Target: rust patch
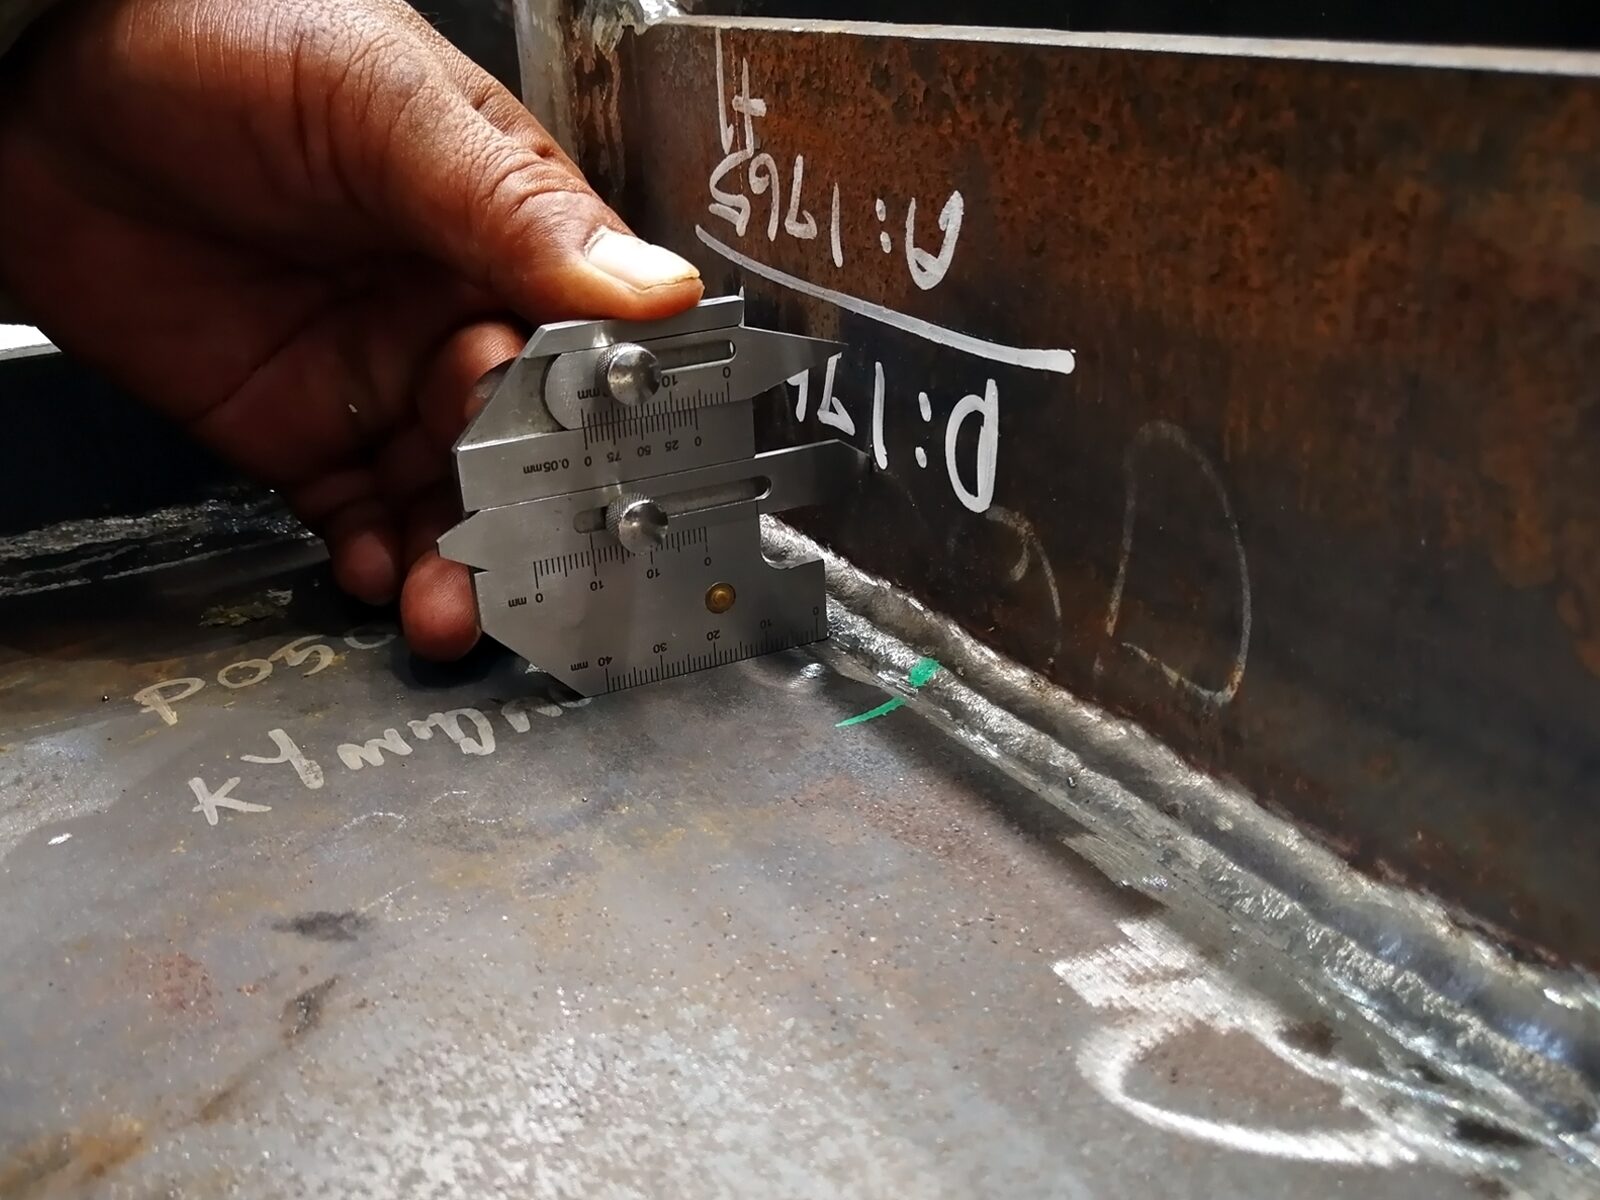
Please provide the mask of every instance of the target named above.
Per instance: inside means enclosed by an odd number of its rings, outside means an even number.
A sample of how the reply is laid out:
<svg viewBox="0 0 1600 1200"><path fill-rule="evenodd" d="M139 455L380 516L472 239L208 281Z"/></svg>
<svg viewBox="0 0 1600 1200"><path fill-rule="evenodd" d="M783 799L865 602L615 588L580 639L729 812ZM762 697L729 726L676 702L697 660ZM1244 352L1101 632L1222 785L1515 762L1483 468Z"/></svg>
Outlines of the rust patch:
<svg viewBox="0 0 1600 1200"><path fill-rule="evenodd" d="M236 987L236 992L241 995L248 996L254 996L275 979L277 971L269 971L267 974Z"/></svg>
<svg viewBox="0 0 1600 1200"><path fill-rule="evenodd" d="M135 988L141 989L160 1010L169 1014L208 1017L214 1015L217 992L208 971L202 963L184 952L176 951L160 954L130 951L126 973Z"/></svg>
<svg viewBox="0 0 1600 1200"><path fill-rule="evenodd" d="M259 621L283 617L293 598L292 589L270 589L258 596L233 604L215 605L205 610L199 622L203 626L238 627Z"/></svg>
<svg viewBox="0 0 1600 1200"><path fill-rule="evenodd" d="M1393 779L1397 771L1397 760L1394 754L1388 751L1376 751L1366 756L1363 762L1363 770L1374 782L1385 783Z"/></svg>
<svg viewBox="0 0 1600 1200"><path fill-rule="evenodd" d="M1278 1031L1286 1044L1323 1058L1331 1057L1338 1040L1337 1035L1325 1020L1316 1019L1286 1024Z"/></svg>
<svg viewBox="0 0 1600 1200"><path fill-rule="evenodd" d="M79 1128L66 1133L42 1136L27 1143L0 1160L0 1200L28 1200L57 1187L81 1187L106 1176L140 1152L145 1146L144 1126L133 1118L118 1116L97 1127Z"/></svg>
<svg viewBox="0 0 1600 1200"><path fill-rule="evenodd" d="M301 914L273 922L271 928L276 932L291 933L314 941L331 942L352 942L371 927L372 919L356 911L350 910L341 912L318 911Z"/></svg>
<svg viewBox="0 0 1600 1200"><path fill-rule="evenodd" d="M693 258L713 292L747 286L752 319L845 341L836 387L863 448L873 441L874 366L885 378L880 471L853 503L796 518L802 528L1064 687L1145 725L1206 771L1229 778L1367 864L1385 858L1403 880L1566 959L1600 963L1600 907L1581 848L1600 834L1584 766L1600 734L1600 472L1600 90L1586 79L1160 54L827 32L721 29L723 95L713 28L676 26L622 42L616 59L589 50L577 73L580 164L639 232ZM992 343L1074 348L1072 376L1017 370L837 309L742 270L694 236L695 227L769 268ZM956 402L994 379L1002 408L994 505L1018 519L1013 529L960 507L936 451ZM942 283L922 288L907 269L902 218L915 196L921 222L956 188L964 195L965 227ZM718 185L751 204L747 228L708 213L708 182L743 129L731 106L746 64L764 111L751 130L774 165L723 171ZM1232 670L1243 610L1230 529L1247 555L1253 632L1238 694L1219 704L1173 683L1162 667L1213 693ZM1154 425L1179 429L1226 494L1234 528L1195 462L1128 451ZM790 203L826 222L838 184L841 257L784 227ZM760 436L771 445L815 439L817 418L765 405ZM1474 823L1497 812L1522 813L1520 842L1490 839ZM1123 553L1124 499L1137 490L1132 550ZM1021 527L1038 536L1016 580ZM1108 623L1110 594L1125 570L1118 615Z"/></svg>
<svg viewBox="0 0 1600 1200"><path fill-rule="evenodd" d="M280 1027L285 1041L294 1041L317 1028L322 1020L326 998L337 983L339 976L332 976L306 989L287 1001L280 1016Z"/></svg>
<svg viewBox="0 0 1600 1200"><path fill-rule="evenodd" d="M1459 1142L1472 1146L1499 1149L1525 1149L1534 1145L1527 1137L1509 1128L1470 1116L1459 1116L1452 1122L1452 1137Z"/></svg>
<svg viewBox="0 0 1600 1200"><path fill-rule="evenodd" d="M242 1078L235 1078L207 1099L198 1111L197 1118L202 1123L214 1122L228 1115L233 1108L247 1081Z"/></svg>

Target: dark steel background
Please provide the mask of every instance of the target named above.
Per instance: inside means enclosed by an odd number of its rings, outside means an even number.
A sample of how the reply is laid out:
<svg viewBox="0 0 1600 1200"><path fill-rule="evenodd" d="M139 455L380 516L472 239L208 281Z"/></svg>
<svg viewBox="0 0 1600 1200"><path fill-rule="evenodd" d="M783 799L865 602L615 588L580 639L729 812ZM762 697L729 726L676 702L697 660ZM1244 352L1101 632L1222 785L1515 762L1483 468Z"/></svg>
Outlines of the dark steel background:
<svg viewBox="0 0 1600 1200"><path fill-rule="evenodd" d="M414 6L463 52L492 74L514 93L519 92L519 69L513 18L513 0L416 0Z"/></svg>
<svg viewBox="0 0 1600 1200"><path fill-rule="evenodd" d="M1600 834L1600 409L1600 86L1595 81L1474 71L1107 51L814 32L724 31L729 64L748 57L753 91L769 105L758 132L781 164L806 153L807 204L826 226L828 186L843 181L850 292L997 342L1075 348L1079 369L1067 378L988 364L742 275L695 240L697 222L768 265L838 287L824 241L766 240L766 196L744 239L708 214L708 176L720 158L712 28L676 25L625 41L619 61L583 54L576 89L584 168L640 230L698 261L713 292L748 287L755 318L842 339L853 347L839 376L865 446L873 360L887 368L889 470L857 501L805 528L963 622L995 647L1160 733L1202 768L1238 780L1373 873L1425 886L1527 951L1600 964L1600 892L1593 865ZM1060 621L1037 563L1010 584L1021 546L1012 529L959 507L944 479L939 430L954 401L992 376L1002 395L998 504L1031 521L1056 575ZM1116 637L1106 628L1123 524L1126 457L1153 421L1175 425L1223 481L1248 555L1255 621L1244 684L1230 705L1207 706L1118 643L1133 642L1208 689L1225 683L1242 616L1231 539L1203 467L1172 442L1153 441L1134 457L1142 502ZM878 253L871 198L923 198L925 228L952 187L966 194L967 221L952 272L935 292L914 290L900 255ZM774 438L817 437L773 405ZM933 394L934 426L916 418L916 388ZM921 443L935 466L924 473L911 460Z"/></svg>
<svg viewBox="0 0 1600 1200"><path fill-rule="evenodd" d="M1398 4L1381 0L1343 0L1337 3L1295 4L1272 0L994 0L982 4L969 0L685 0L684 10L699 14L967 25L1240 37L1314 38L1447 44L1564 47L1600 47L1600 19L1593 4L1569 0L1547 0L1534 4L1466 4L1437 0Z"/></svg>
<svg viewBox="0 0 1600 1200"><path fill-rule="evenodd" d="M56 353L0 362L0 404L5 408L6 436L0 439L0 537L58 522L142 511L191 500L224 485L232 476L215 458L179 435L175 427L150 413L97 375Z"/></svg>

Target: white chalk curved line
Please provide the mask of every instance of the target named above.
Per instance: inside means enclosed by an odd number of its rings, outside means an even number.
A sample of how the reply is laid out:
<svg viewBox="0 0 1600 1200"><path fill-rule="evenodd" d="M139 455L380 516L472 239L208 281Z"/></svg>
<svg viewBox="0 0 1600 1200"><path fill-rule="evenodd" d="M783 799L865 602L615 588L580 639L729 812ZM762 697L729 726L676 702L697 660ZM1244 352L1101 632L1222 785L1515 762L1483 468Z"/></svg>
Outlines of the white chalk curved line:
<svg viewBox="0 0 1600 1200"><path fill-rule="evenodd" d="M752 273L796 292L831 303L846 310L934 342L986 359L1027 369L1069 374L1075 370L1075 353L1068 349L1041 349L1012 346L991 342L910 316L860 298L812 283L757 261L727 245L697 224L694 230L700 241L718 255Z"/></svg>

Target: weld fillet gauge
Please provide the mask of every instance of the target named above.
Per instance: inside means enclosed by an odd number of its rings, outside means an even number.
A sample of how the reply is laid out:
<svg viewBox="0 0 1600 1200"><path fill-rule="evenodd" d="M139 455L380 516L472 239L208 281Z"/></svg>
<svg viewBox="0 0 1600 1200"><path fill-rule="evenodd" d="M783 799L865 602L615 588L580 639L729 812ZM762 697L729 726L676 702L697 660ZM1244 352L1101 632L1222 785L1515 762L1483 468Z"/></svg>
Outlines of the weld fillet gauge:
<svg viewBox="0 0 1600 1200"><path fill-rule="evenodd" d="M711 299L676 317L657 322L583 321L543 326L504 373L487 404L455 446L455 464L465 519L439 540L442 555L472 568L481 626L492 637L587 697L820 640L827 635L823 566L814 560L777 568L761 555L759 514L824 502L842 492L866 467L862 452L838 440L755 454L753 399L842 349L835 343L745 327L742 297Z"/></svg>

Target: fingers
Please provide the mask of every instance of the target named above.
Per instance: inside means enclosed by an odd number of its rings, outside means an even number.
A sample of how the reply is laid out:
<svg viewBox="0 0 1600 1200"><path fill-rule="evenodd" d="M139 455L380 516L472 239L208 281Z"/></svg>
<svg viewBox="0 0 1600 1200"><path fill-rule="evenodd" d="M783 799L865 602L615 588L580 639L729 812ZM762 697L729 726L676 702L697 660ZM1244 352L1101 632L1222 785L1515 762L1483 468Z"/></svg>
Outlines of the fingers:
<svg viewBox="0 0 1600 1200"><path fill-rule="evenodd" d="M445 341L431 362L416 396L419 421L438 452L448 452L488 398L479 383L491 371L517 357L527 340L527 331L507 322L493 321L467 326Z"/></svg>
<svg viewBox="0 0 1600 1200"><path fill-rule="evenodd" d="M406 577L401 600L401 620L407 643L418 656L432 661L447 662L461 658L473 648L480 636L476 607L467 569L460 564L443 559L436 549L429 549L411 568Z"/></svg>
<svg viewBox="0 0 1600 1200"><path fill-rule="evenodd" d="M454 488L429 476L429 464L446 463L449 449L487 398L479 383L488 372L517 356L526 338L525 332L505 322L484 322L461 329L441 346L423 377L416 396L419 427L395 444L388 455L388 486L410 497L402 550L407 569L401 596L401 621L408 643L419 656L445 662L465 655L479 639L479 625L469 569L439 556L437 539L461 518Z"/></svg>
<svg viewBox="0 0 1600 1200"><path fill-rule="evenodd" d="M480 637L469 569L439 556L436 542L460 518L453 492L445 485L425 489L408 504L402 531L396 528L393 506L377 495L381 483L373 470L353 469L331 474L291 494L291 507L328 545L335 581L343 591L372 606L388 604L399 594L402 629L413 652L433 661L453 661L470 651Z"/></svg>
<svg viewBox="0 0 1600 1200"><path fill-rule="evenodd" d="M399 583L397 539L385 507L373 502L340 512L323 534L329 550L335 581L342 590L369 605L377 606L390 603L396 595Z"/></svg>
<svg viewBox="0 0 1600 1200"><path fill-rule="evenodd" d="M453 492L440 488L426 494L412 507L405 536L405 551L409 566L401 596L401 622L408 643L417 655L435 661L453 661L470 651L479 637L478 617L469 571L465 566L442 558L437 550L437 539L460 519Z"/></svg>
<svg viewBox="0 0 1600 1200"><path fill-rule="evenodd" d="M449 473L449 460L420 425L415 424L406 427L378 450L374 460L374 468L383 494L393 504L404 504L420 491L444 481Z"/></svg>
<svg viewBox="0 0 1600 1200"><path fill-rule="evenodd" d="M436 349L485 306L481 297L435 269L403 264L370 267L347 294L330 282L314 290L294 316L250 331L253 364L240 379L208 378L209 394L198 404L162 406L187 423L194 434L257 477L275 486L290 488L344 466L405 426L411 417L416 380L430 369ZM228 312L226 296L211 307Z"/></svg>
<svg viewBox="0 0 1600 1200"><path fill-rule="evenodd" d="M338 102L330 116L341 173L361 200L412 244L490 290L530 322L573 317L660 318L693 305L703 292L696 268L676 254L633 237L620 220L586 185L544 130L502 90L461 65L453 48L439 48L408 31L386 44L341 50L360 57L359 69L346 72L330 100Z"/></svg>
<svg viewBox="0 0 1600 1200"><path fill-rule="evenodd" d="M378 606L392 601L399 590L401 577L401 538L393 520L391 508L379 497L379 482L372 470L352 468L326 474L291 491L286 497L294 514L327 543L336 582L344 591L366 603Z"/></svg>
<svg viewBox="0 0 1600 1200"><path fill-rule="evenodd" d="M521 101L471 59L461 53L442 35L418 15L425 36L435 47L437 57L464 96L492 125L514 139L530 145L551 144L548 157L568 168L572 174L581 178L582 173Z"/></svg>
<svg viewBox="0 0 1600 1200"><path fill-rule="evenodd" d="M437 539L461 518L449 471L449 448L486 398L479 383L488 372L516 356L525 341L524 332L509 323L491 321L468 325L448 337L424 365L413 396L418 423L400 428L367 463L327 471L289 490L288 499L295 514L328 543L335 579L343 590L370 604L386 604L399 596L403 630L415 654L446 662L467 653L480 637L469 569L439 557Z"/></svg>

